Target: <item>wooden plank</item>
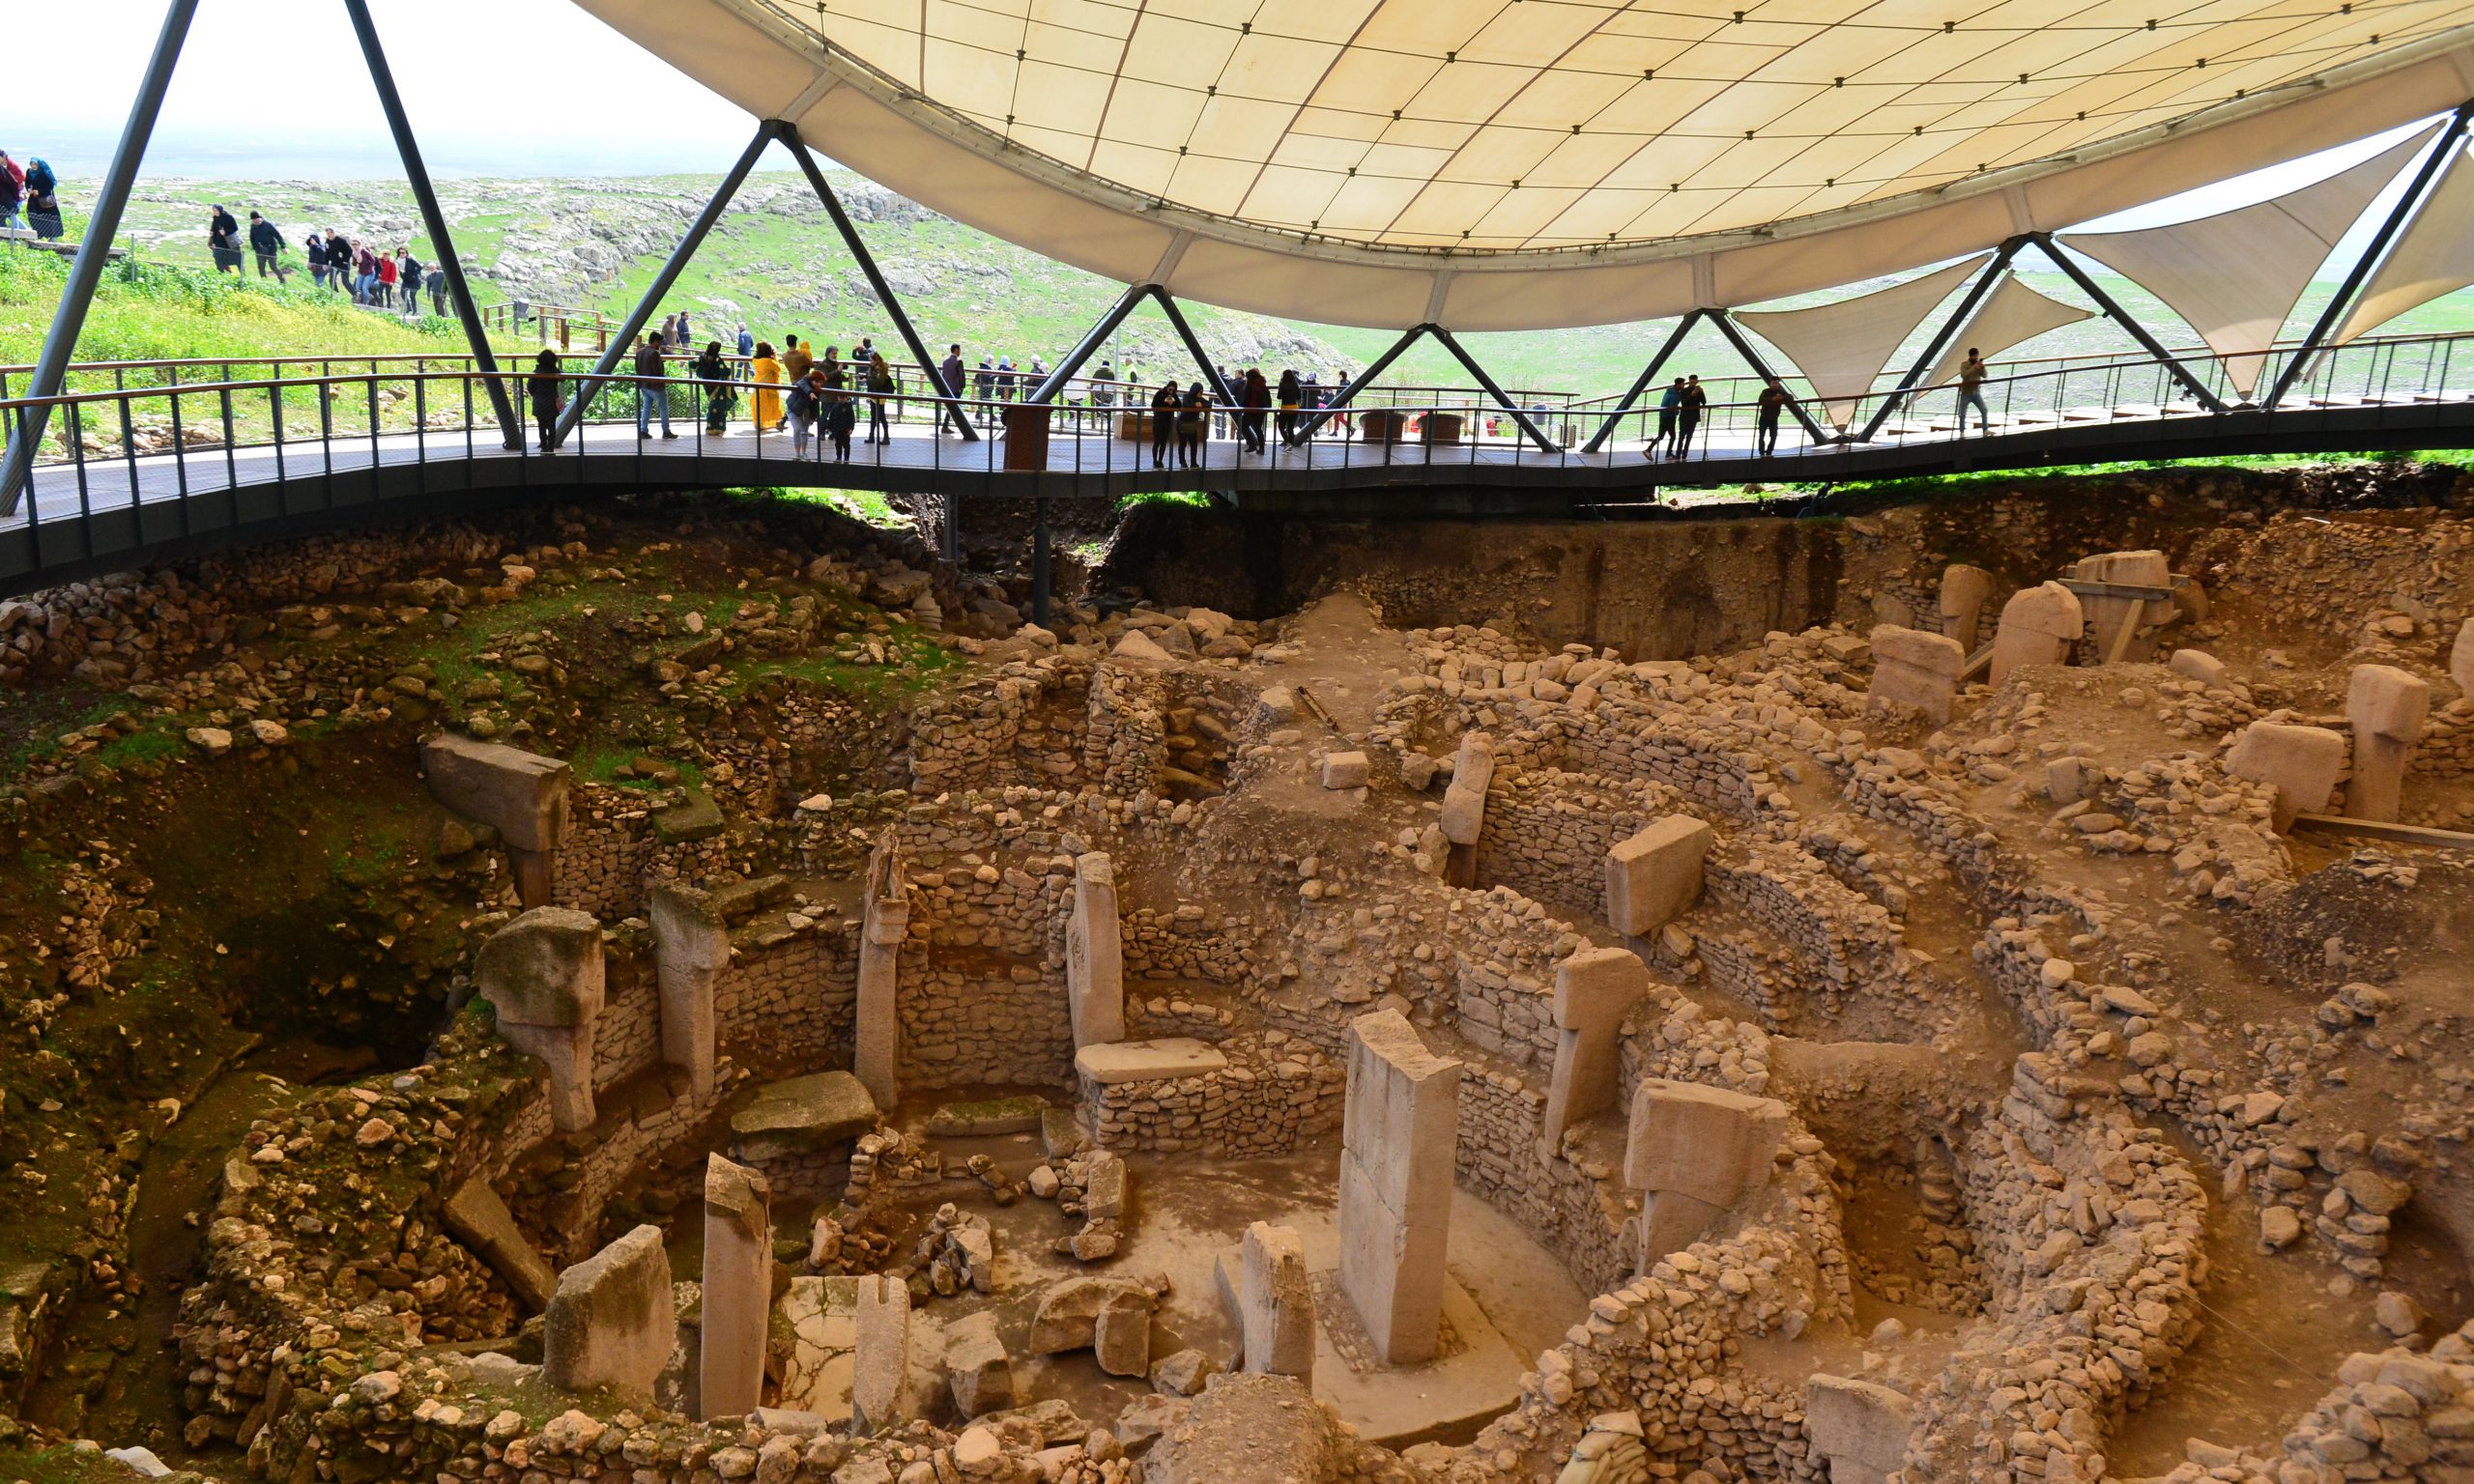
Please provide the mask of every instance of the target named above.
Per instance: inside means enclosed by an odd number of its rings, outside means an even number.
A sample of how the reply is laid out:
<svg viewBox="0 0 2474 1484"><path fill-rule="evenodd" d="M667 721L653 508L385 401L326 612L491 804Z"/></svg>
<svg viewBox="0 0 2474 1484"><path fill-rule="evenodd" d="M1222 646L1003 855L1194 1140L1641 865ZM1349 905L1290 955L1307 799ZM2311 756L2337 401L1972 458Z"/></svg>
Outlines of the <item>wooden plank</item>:
<svg viewBox="0 0 2474 1484"><path fill-rule="evenodd" d="M2172 587L2123 584L2064 577L2055 580L2078 596L2172 602L2175 594Z"/></svg>
<svg viewBox="0 0 2474 1484"><path fill-rule="evenodd" d="M2143 606L2133 606L2125 614L2107 650L2104 664L2120 664L2141 626L2140 621Z"/></svg>
<svg viewBox="0 0 2474 1484"><path fill-rule="evenodd" d="M1301 684L1296 687L1298 696L1311 713L1328 728L1337 732L1340 729L1332 715L1309 687Z"/></svg>
<svg viewBox="0 0 2474 1484"><path fill-rule="evenodd" d="M1968 658L1957 679L1963 684L1977 673L1988 670L1994 647L1993 642L1987 642Z"/></svg>
<svg viewBox="0 0 2474 1484"><path fill-rule="evenodd" d="M2401 843L2454 850L2474 850L2474 833L2448 830L2384 821L2373 821L2313 813L2298 813L2294 820L2294 829L2329 834L2357 836Z"/></svg>

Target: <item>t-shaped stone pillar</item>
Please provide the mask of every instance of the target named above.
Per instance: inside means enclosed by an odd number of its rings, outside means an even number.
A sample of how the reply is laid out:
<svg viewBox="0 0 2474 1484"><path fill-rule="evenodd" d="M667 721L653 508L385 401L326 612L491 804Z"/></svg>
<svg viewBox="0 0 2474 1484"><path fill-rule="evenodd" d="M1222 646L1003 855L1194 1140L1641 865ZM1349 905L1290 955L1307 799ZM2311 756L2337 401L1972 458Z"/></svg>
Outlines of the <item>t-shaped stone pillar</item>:
<svg viewBox="0 0 2474 1484"><path fill-rule="evenodd" d="M695 1099L702 1100L712 1096L715 1077L715 1002L717 986L733 954L727 928L709 894L674 881L656 883L649 893L649 914L654 935L663 1062L685 1070Z"/></svg>
<svg viewBox="0 0 2474 1484"><path fill-rule="evenodd" d="M910 1295L907 1286L898 1278L865 1273L857 1278L855 1341L851 1396L851 1430L854 1436L870 1436L888 1431L898 1424L910 1363Z"/></svg>
<svg viewBox="0 0 2474 1484"><path fill-rule="evenodd" d="M1807 1381L1804 1423L1815 1452L1827 1462L1830 1484L1883 1484L1888 1474L1903 1468L1908 1440L1913 1428L1913 1402L1905 1395L1879 1384L1815 1372Z"/></svg>
<svg viewBox="0 0 2474 1484"><path fill-rule="evenodd" d="M1654 933L1694 902L1702 890L1704 862L1715 837L1710 824L1687 815L1670 815L1655 821L1611 848L1606 858L1606 908L1609 925L1627 937L1642 938Z"/></svg>
<svg viewBox="0 0 2474 1484"><path fill-rule="evenodd" d="M642 1224L589 1258L561 1271L545 1315L543 1380L554 1388L579 1392L607 1389L638 1402L648 1402L677 1341L671 1269L659 1227Z"/></svg>
<svg viewBox="0 0 2474 1484"><path fill-rule="evenodd" d="M1639 1269L1644 1271L1672 1252L1689 1245L1714 1216L1770 1179L1777 1151L1787 1135L1790 1116L1783 1102L1709 1085L1654 1078L1644 1080L1636 1091L1630 1112L1625 1169L1625 1184L1646 1192Z"/></svg>
<svg viewBox="0 0 2474 1484"><path fill-rule="evenodd" d="M1089 852L1076 857L1073 895L1066 930L1066 967L1070 1018L1076 1047L1121 1042L1126 1035L1121 933L1118 899L1111 858L1104 852Z"/></svg>
<svg viewBox="0 0 2474 1484"><path fill-rule="evenodd" d="M486 940L475 967L479 993L494 1007L498 1031L510 1044L541 1061L547 1068L553 1126L562 1133L586 1129L594 1123L593 1023L605 1004L605 979L601 928L591 915L568 909L543 906L525 913Z"/></svg>
<svg viewBox="0 0 2474 1484"><path fill-rule="evenodd" d="M1949 723L1967 650L1954 638L1903 627L1877 625L1870 633L1874 669L1868 698L1918 708L1937 726Z"/></svg>
<svg viewBox="0 0 2474 1484"><path fill-rule="evenodd" d="M1462 1063L1431 1054L1398 1010L1362 1015L1350 1023L1339 1201L1339 1282L1386 1364L1404 1365L1431 1358L1438 1350L1451 1205L1456 1165L1457 1094Z"/></svg>
<svg viewBox="0 0 2474 1484"><path fill-rule="evenodd" d="M1545 1158L1557 1156L1567 1129L1616 1104L1619 1093L1620 1028L1626 1013L1649 990L1648 971L1637 956L1627 950L1591 948L1578 951L1558 964L1552 1008L1560 1037L1541 1127L1540 1152Z"/></svg>
<svg viewBox="0 0 2474 1484"><path fill-rule="evenodd" d="M1957 642L1964 652L1972 652L1977 644L1982 610L1995 588L1993 574L1979 567L1964 564L1946 566L1941 582L1938 606L1942 634Z"/></svg>
<svg viewBox="0 0 2474 1484"><path fill-rule="evenodd" d="M758 1171L709 1153L704 1185L705 1210L699 1405L702 1417L746 1415L762 1404L764 1360L772 1296L772 1231L769 1183Z"/></svg>
<svg viewBox="0 0 2474 1484"><path fill-rule="evenodd" d="M1310 1381L1314 1364L1316 1330L1314 1301L1300 1237L1295 1228L1257 1221L1249 1225L1241 1241L1238 1300L1242 1332L1243 1369L1250 1372L1294 1376Z"/></svg>
<svg viewBox="0 0 2474 1484"><path fill-rule="evenodd" d="M2343 771L2347 755L2347 739L2335 729L2263 721L2252 722L2229 749L2226 760L2227 771L2234 776L2271 785L2276 793L2271 823L2279 832L2288 831L2297 813L2325 811Z"/></svg>
<svg viewBox="0 0 2474 1484"><path fill-rule="evenodd" d="M2078 596L2057 582L2049 581L2033 587L2020 589L2005 603L1998 622L1988 677L1991 685L1999 686L2011 670L2023 665L2052 665L2066 662L2084 631L2085 617Z"/></svg>
<svg viewBox="0 0 2474 1484"><path fill-rule="evenodd" d="M508 847L522 904L529 908L550 904L556 852L567 836L570 771L567 763L503 745L485 743L455 734L443 734L424 744L423 767L431 793L446 808L496 829Z"/></svg>
<svg viewBox="0 0 2474 1484"><path fill-rule="evenodd" d="M2347 716L2353 729L2352 773L2346 788L2346 816L2371 821L2394 821L2399 818L2402 780L2409 754L2425 732L2430 699L2429 683L2408 671L2390 666L2361 665L2353 669L2348 690Z"/></svg>
<svg viewBox="0 0 2474 1484"><path fill-rule="evenodd" d="M1475 885L1477 848L1482 835L1487 793L1495 769L1495 754L1490 736L1479 730L1463 734L1455 758L1453 774L1443 800L1440 826L1450 845L1445 877L1450 885L1466 888Z"/></svg>
<svg viewBox="0 0 2474 1484"><path fill-rule="evenodd" d="M897 1105L899 1090L897 1064L899 1043L898 952L907 932L910 911L902 861L890 828L879 839L870 856L863 895L854 1015L854 1071L880 1109L890 1111Z"/></svg>

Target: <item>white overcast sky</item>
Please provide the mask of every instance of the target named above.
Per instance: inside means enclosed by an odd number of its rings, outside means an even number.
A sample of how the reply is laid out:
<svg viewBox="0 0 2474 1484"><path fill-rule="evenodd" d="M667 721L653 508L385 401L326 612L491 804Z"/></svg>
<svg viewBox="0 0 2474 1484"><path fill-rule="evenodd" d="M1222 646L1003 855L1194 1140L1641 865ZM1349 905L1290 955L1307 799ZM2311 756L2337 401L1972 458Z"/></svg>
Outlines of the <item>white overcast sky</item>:
<svg viewBox="0 0 2474 1484"><path fill-rule="evenodd" d="M373 14L429 164L436 175L719 173L744 144L754 121L564 0L373 0ZM336 0L204 0L148 155L147 173L225 179L373 179L400 173L350 27ZM107 159L162 18L159 0L89 0L66 4L7 2L7 53L15 60L0 99L0 145L18 158L44 154L66 177L93 176ZM2400 134L2388 134L2105 219L2104 227L2145 226L2210 214L2291 189L2370 155ZM2357 249L2387 202L2383 197L2338 258Z"/></svg>

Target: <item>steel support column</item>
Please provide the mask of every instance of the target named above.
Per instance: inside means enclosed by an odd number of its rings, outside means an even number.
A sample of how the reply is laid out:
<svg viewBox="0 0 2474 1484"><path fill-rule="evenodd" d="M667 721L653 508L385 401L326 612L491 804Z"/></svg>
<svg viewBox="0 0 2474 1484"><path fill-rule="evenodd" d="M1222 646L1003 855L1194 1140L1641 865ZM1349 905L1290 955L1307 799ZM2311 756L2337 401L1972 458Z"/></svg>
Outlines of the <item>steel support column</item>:
<svg viewBox="0 0 2474 1484"><path fill-rule="evenodd" d="M170 0L155 47L72 263L64 293L22 396L39 399L60 395L89 308L197 5L197 0ZM48 421L48 407L25 408L0 457L0 515L15 514Z"/></svg>
<svg viewBox="0 0 2474 1484"><path fill-rule="evenodd" d="M903 307L794 127L784 121L778 125L780 136L798 164L911 356L933 386L943 387L938 365ZM965 442L978 441L978 434L964 409L950 402L939 402L947 419Z"/></svg>
<svg viewBox="0 0 2474 1484"><path fill-rule="evenodd" d="M1778 382L1783 390L1784 385L1724 310L1710 310L1709 319L1763 382ZM1835 432L1826 433L1811 415L1803 400L1789 394L1787 405L1806 433L1809 440L1816 445L1840 441Z"/></svg>
<svg viewBox="0 0 2474 1484"><path fill-rule="evenodd" d="M1947 318L1894 389L1850 442L1869 442L1897 408L1917 389L1919 384L1970 322L2027 239L2015 237L2004 241L1952 315Z"/></svg>
<svg viewBox="0 0 2474 1484"><path fill-rule="evenodd" d="M601 355L591 374L594 379L583 385L556 423L556 441L562 442L582 419L591 399L600 392L622 356L629 354L634 339L642 330L768 144L778 137L782 125L769 119L760 124L754 136L675 248L653 281Z"/></svg>
<svg viewBox="0 0 2474 1484"><path fill-rule="evenodd" d="M1423 324L1412 328L1355 378L1345 385L1312 415L1299 424L1298 432L1289 441L1293 443L1301 443L1310 439L1331 416L1349 405L1357 394L1370 385L1418 340L1429 332L1431 326Z"/></svg>
<svg viewBox="0 0 2474 1484"><path fill-rule="evenodd" d="M1099 349L1155 286L1145 283L1129 286L1114 304L1051 372L1023 400L1043 404L1054 401L1066 385Z"/></svg>
<svg viewBox="0 0 2474 1484"><path fill-rule="evenodd" d="M2228 411L2226 404L2209 390L2061 249L2055 243L2048 232L2028 233L2028 238L2079 287L2093 300L2106 316L2121 326L2149 356L2157 360L2209 412L2220 414Z"/></svg>
<svg viewBox="0 0 2474 1484"><path fill-rule="evenodd" d="M1696 307L1686 313L1593 436L1582 446L1581 453L1592 454L1598 452L1615 433L1621 421L1638 402L1668 360L1679 348L1689 329L1710 311Z"/></svg>
<svg viewBox="0 0 2474 1484"><path fill-rule="evenodd" d="M2422 205L2440 170L2466 133L2470 118L2474 118L2474 100L2459 106L2412 180L2298 348L2282 370L2261 407L2273 411L2307 368L2405 221Z"/></svg>
<svg viewBox="0 0 2474 1484"><path fill-rule="evenodd" d="M1223 379L1216 365L1212 362L1174 299L1157 283L1149 285L1151 293L1201 371L1208 385L1223 398L1233 402L1233 390Z"/></svg>
<svg viewBox="0 0 2474 1484"><path fill-rule="evenodd" d="M505 382L502 379L410 123L374 26L366 0L343 0L440 267L456 305L458 316L508 450L524 447L524 430Z"/></svg>
<svg viewBox="0 0 2474 1484"><path fill-rule="evenodd" d="M1445 328L1430 324L1425 328L1499 406L1510 414L1521 429L1543 452L1554 454L1560 451L1558 445L1533 421L1528 413L1514 405L1492 379Z"/></svg>

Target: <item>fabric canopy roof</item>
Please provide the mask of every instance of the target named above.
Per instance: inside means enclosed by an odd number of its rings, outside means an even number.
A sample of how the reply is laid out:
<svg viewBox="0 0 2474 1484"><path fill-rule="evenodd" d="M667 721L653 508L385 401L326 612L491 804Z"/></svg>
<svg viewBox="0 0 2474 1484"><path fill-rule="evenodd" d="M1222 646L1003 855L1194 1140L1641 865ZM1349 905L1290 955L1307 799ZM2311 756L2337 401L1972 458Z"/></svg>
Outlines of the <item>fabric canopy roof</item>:
<svg viewBox="0 0 2474 1484"><path fill-rule="evenodd" d="M1981 255L1888 289L1835 302L1791 310L1741 312L1734 318L1770 342L1801 371L1825 404L1830 421L1842 431L1852 423L1860 397L1869 390L1907 336L1956 288L1985 264Z"/></svg>
<svg viewBox="0 0 2474 1484"><path fill-rule="evenodd" d="M2003 0L1959 16L1907 0L1734 0L1725 8L1603 0L580 0L576 3L757 116L788 120L820 152L952 216L1092 271L1236 307L1354 325L1513 328L1613 322L1771 299L1949 259L2025 230L2051 230L2424 117L2474 94L2474 0L2227 0L2159 15L2117 0Z"/></svg>
<svg viewBox="0 0 2474 1484"><path fill-rule="evenodd" d="M2334 343L2344 344L2430 300L2474 284L2474 169L2460 150L2404 232L2390 247L2334 338Z"/></svg>
<svg viewBox="0 0 2474 1484"><path fill-rule="evenodd" d="M1931 374L1918 384L1919 389L1953 383L1969 350L1973 348L1989 360L2007 350L2053 329L2092 317L2092 311L2053 299L2007 273L1953 340Z"/></svg>
<svg viewBox="0 0 2474 1484"><path fill-rule="evenodd" d="M2222 356L2229 379L2245 397L2252 392L2265 362L2264 356L2317 270L2348 228L2412 155L2431 142L2426 130L2320 182L2268 201L2216 215L2152 229L2068 237L2066 245L2105 264L2154 293Z"/></svg>

